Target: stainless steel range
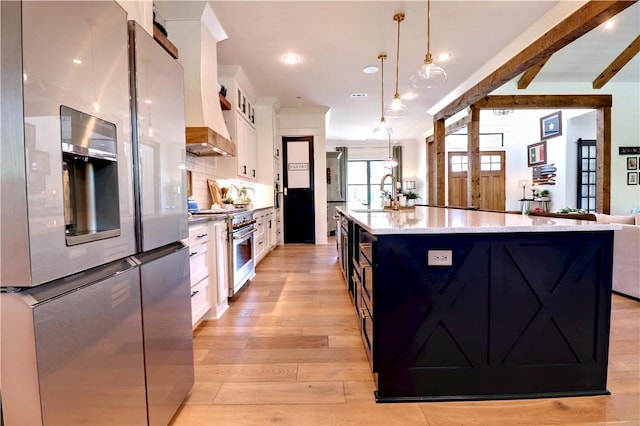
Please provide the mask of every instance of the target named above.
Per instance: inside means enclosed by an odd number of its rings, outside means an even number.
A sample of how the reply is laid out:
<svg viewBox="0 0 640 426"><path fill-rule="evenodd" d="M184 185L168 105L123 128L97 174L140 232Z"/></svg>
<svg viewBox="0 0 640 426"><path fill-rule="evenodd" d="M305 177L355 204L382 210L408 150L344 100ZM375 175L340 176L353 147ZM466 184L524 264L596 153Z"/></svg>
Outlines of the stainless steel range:
<svg viewBox="0 0 640 426"><path fill-rule="evenodd" d="M253 217L253 213L249 212L230 214L227 219L229 234L228 242L229 264L229 297L233 297L242 287L246 282L255 276L255 258L254 235L256 231L255 224L256 220Z"/></svg>

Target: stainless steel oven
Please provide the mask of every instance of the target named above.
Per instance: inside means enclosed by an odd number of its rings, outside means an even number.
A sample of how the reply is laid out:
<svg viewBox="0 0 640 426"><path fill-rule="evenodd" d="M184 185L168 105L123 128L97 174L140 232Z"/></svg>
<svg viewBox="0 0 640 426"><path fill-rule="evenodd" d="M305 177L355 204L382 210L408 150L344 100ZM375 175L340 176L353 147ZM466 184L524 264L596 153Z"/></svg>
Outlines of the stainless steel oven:
<svg viewBox="0 0 640 426"><path fill-rule="evenodd" d="M230 215L227 220L229 233L228 245L229 259L229 297L232 297L241 289L243 285L255 275L255 258L254 235L256 231L255 224L256 220L253 218L253 214L249 212L243 212Z"/></svg>

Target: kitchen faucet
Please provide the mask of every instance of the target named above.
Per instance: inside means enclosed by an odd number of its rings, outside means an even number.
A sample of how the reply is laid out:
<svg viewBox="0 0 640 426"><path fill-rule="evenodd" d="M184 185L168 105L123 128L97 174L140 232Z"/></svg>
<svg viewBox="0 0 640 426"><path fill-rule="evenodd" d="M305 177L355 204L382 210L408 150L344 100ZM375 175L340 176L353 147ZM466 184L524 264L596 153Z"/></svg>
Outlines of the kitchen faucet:
<svg viewBox="0 0 640 426"><path fill-rule="evenodd" d="M382 178L380 185L380 190L384 192L384 184L387 177L391 177L392 181L392 189L391 193L392 197L391 196L392 200L396 200L396 193L397 187L396 189L397 182L396 178L390 173L386 174Z"/></svg>

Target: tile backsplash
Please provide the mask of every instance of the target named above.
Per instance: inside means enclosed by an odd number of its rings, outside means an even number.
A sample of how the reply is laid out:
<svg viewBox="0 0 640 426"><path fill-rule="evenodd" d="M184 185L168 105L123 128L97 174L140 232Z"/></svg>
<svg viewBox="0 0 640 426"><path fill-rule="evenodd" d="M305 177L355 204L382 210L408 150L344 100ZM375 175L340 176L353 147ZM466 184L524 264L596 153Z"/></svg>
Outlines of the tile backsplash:
<svg viewBox="0 0 640 426"><path fill-rule="evenodd" d="M186 158L186 166L187 170L191 171L192 187L192 196L198 203L201 209L207 209L212 205L212 200L208 188L207 179L215 178L217 170L217 163L215 157L202 157L187 153Z"/></svg>

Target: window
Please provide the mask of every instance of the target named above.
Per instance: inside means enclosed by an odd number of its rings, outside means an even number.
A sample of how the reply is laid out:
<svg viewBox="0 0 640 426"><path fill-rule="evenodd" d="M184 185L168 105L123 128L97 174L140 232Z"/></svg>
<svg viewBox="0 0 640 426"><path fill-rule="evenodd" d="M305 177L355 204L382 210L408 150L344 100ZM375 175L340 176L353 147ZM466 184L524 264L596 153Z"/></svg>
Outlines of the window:
<svg viewBox="0 0 640 426"><path fill-rule="evenodd" d="M347 168L347 203L358 203L368 206L381 204L381 196L380 183L384 175L390 173L390 170L384 167L384 161L378 160L361 160L357 161L348 161ZM390 192L392 189L392 181L389 177L385 182L384 190Z"/></svg>
<svg viewBox="0 0 640 426"><path fill-rule="evenodd" d="M481 155L481 171L500 171L501 169L502 159L500 155Z"/></svg>
<svg viewBox="0 0 640 426"><path fill-rule="evenodd" d="M466 154L452 154L450 157L451 167L451 171L455 173L456 172L467 172L468 168L468 159Z"/></svg>

